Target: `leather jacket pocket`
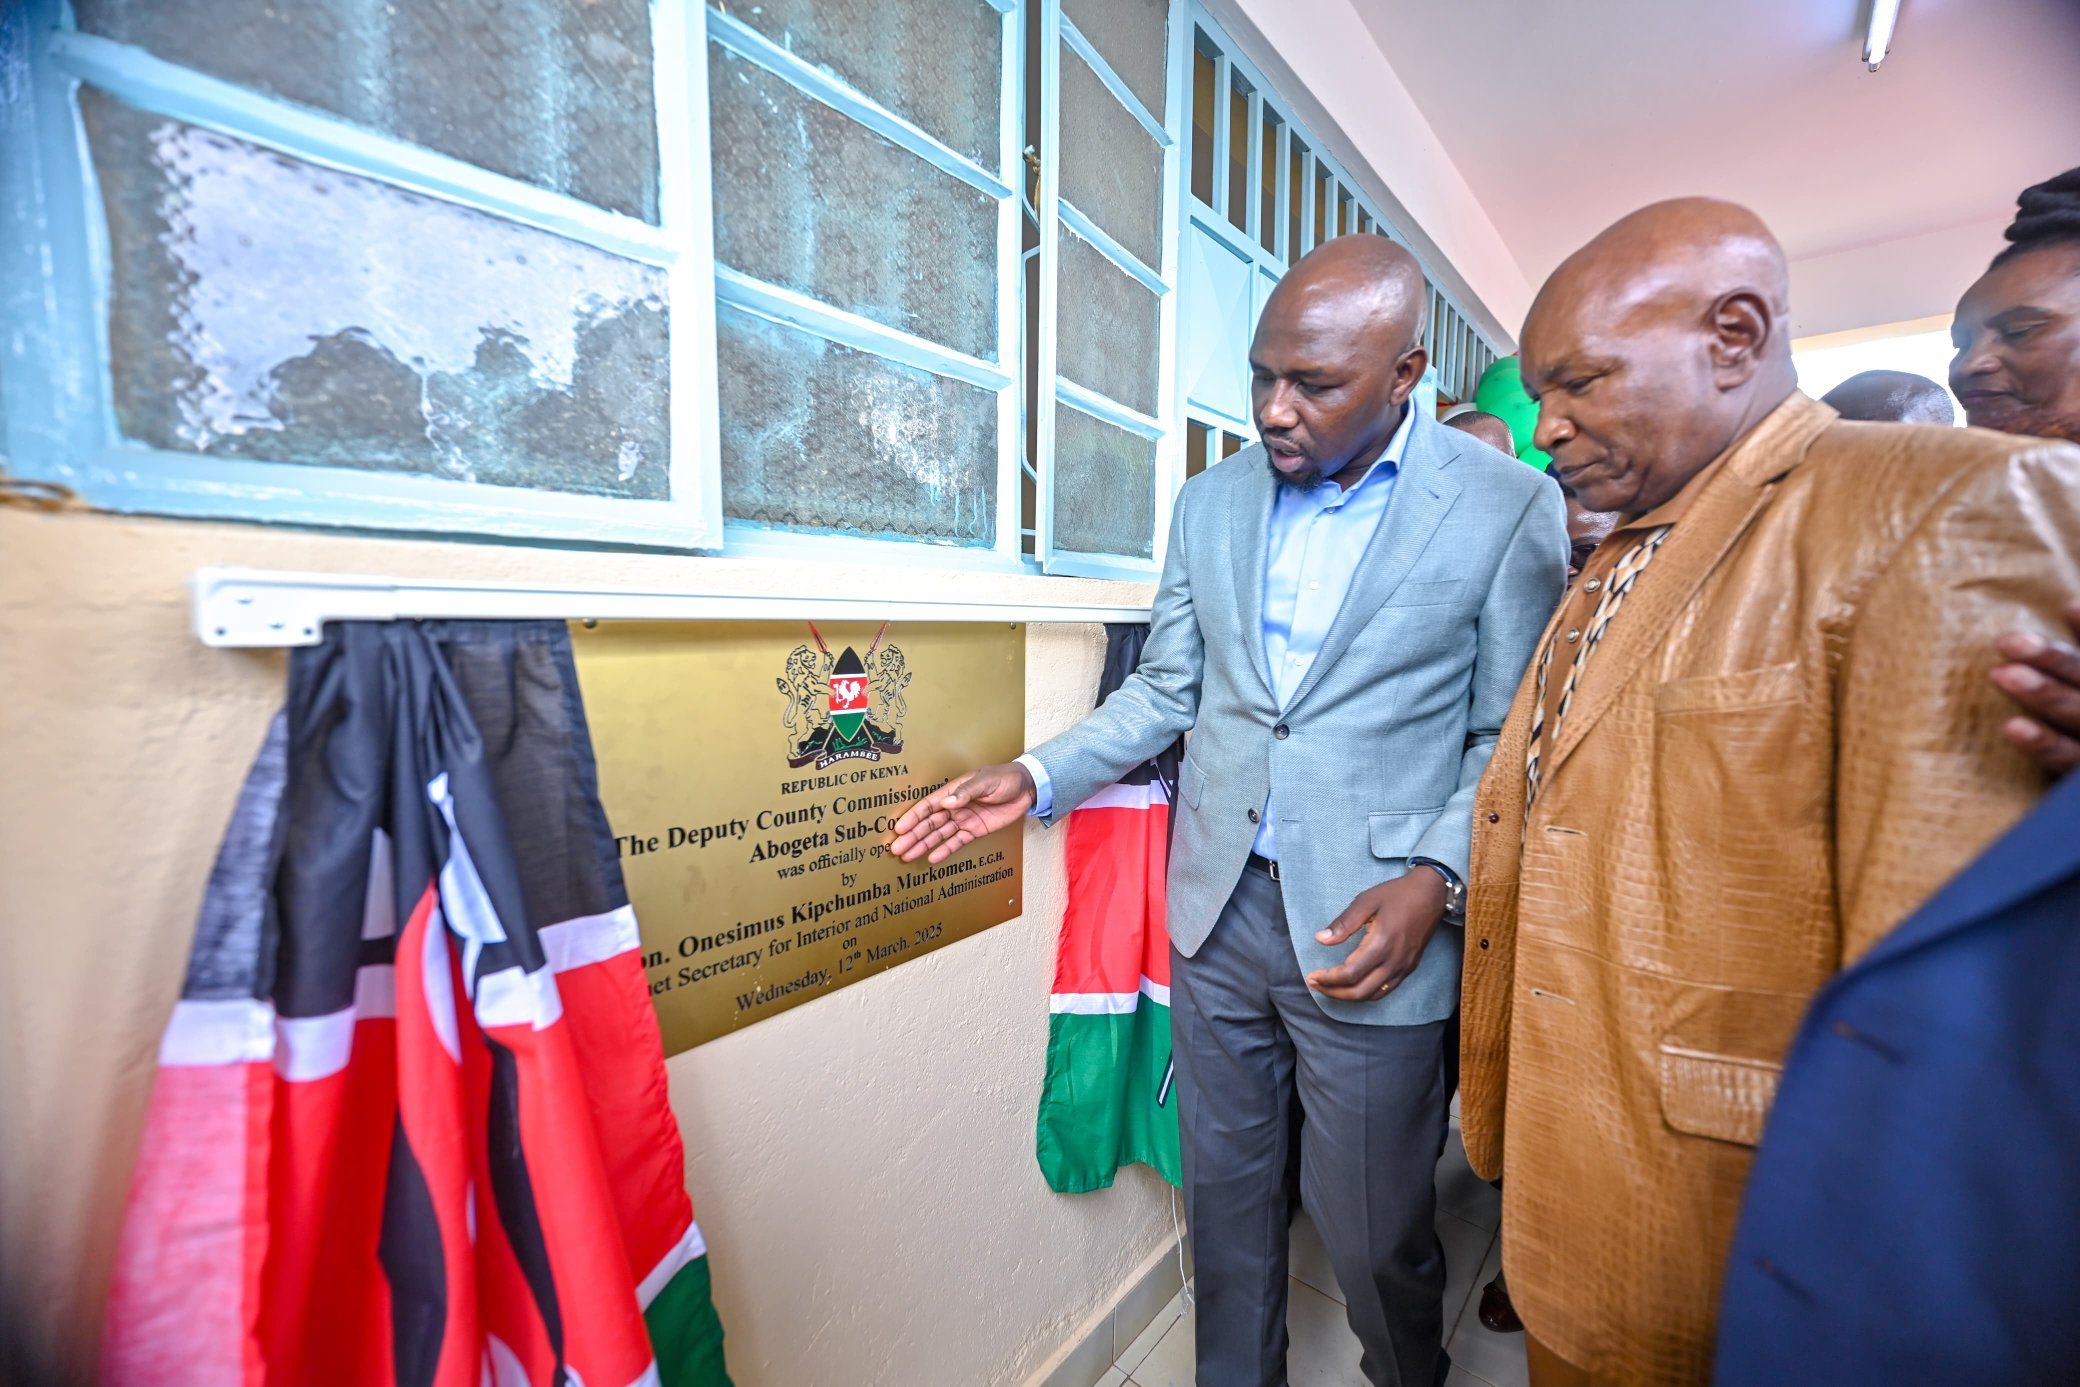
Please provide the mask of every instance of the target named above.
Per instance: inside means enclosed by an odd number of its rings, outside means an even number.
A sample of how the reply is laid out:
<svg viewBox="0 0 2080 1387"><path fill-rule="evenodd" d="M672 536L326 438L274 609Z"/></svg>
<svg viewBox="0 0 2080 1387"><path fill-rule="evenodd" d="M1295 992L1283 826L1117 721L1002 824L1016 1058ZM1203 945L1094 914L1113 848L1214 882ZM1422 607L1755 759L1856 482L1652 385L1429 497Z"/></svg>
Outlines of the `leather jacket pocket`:
<svg viewBox="0 0 2080 1387"><path fill-rule="evenodd" d="M1656 1053L1660 1105L1665 1123L1678 1132L1751 1146L1758 1143L1782 1073L1783 1061L1809 999L1803 996L1711 988L1678 990Z"/></svg>
<svg viewBox="0 0 2080 1387"><path fill-rule="evenodd" d="M1659 1083L1663 1120L1679 1132L1752 1146L1758 1144L1770 1104L1774 1097L1783 1066L1739 1057L1686 1050L1663 1041L1659 1054Z"/></svg>

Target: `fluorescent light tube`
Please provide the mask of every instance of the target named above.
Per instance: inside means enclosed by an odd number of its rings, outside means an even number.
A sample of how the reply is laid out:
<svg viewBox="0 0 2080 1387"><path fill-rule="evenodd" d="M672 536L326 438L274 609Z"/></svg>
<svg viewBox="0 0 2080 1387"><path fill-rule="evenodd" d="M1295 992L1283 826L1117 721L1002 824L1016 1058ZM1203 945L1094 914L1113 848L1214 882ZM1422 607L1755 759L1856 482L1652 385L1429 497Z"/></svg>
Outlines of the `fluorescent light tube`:
<svg viewBox="0 0 2080 1387"><path fill-rule="evenodd" d="M1898 16L1899 0L1872 0L1871 14L1864 47L1864 59L1870 71L1876 72L1886 56L1892 40Z"/></svg>

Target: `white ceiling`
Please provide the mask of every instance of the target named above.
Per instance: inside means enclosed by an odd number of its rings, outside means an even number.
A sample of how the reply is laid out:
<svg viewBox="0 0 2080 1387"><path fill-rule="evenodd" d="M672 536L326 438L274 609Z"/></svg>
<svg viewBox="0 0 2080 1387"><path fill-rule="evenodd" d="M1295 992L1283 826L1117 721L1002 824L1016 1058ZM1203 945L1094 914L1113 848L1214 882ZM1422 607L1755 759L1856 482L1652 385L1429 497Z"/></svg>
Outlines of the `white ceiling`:
<svg viewBox="0 0 2080 1387"><path fill-rule="evenodd" d="M1533 286L1570 252L1620 215L1656 199L1699 192L1741 201L1765 217L1795 260L2005 216L2021 188L2080 163L2080 0L1905 0L1891 55L1874 75L1859 61L1868 0L1355 0L1369 28Z"/></svg>

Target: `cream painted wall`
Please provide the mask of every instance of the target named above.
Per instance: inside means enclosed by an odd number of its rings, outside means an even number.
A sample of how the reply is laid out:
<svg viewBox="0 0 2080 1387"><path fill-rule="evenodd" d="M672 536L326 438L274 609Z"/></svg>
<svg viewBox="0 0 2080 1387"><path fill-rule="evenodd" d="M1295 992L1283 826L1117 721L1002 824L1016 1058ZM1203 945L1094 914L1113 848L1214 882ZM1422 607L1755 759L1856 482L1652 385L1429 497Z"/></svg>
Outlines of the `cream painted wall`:
<svg viewBox="0 0 2080 1387"><path fill-rule="evenodd" d="M238 785L282 691L282 655L204 649L189 635L183 580L202 563L604 585L623 583L810 595L836 587L840 573L818 565L399 540L0 509L0 1012L0 1286L37 1346L77 1361L91 1353L159 1035L178 991L201 890ZM1023 917L670 1061L671 1098L686 1135L690 1184L708 1240L732 1367L742 1387L968 1386L1019 1381L1061 1348L1172 1236L1167 1186L1135 1167L1109 1192L1062 1198L1044 1188L1031 1153L1056 931L1065 895L1060 836L1028 828ZM1037 741L1087 710L1103 652L1100 627L1035 627L1028 641L1027 734ZM893 597L960 591L985 600L1146 601L1146 587L1018 576L984 577L893 567L842 572L846 589Z"/></svg>
<svg viewBox="0 0 2080 1387"><path fill-rule="evenodd" d="M1805 338L1953 314L1959 298L2006 243L2002 234L2011 217L2003 216L1791 262L1792 336Z"/></svg>

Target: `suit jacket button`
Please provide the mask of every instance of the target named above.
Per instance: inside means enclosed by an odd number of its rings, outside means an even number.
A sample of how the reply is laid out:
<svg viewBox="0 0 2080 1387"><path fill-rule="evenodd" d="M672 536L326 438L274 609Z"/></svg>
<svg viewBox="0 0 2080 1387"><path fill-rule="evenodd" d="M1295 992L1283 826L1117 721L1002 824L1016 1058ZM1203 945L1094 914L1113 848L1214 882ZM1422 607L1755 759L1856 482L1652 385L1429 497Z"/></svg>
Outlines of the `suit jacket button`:
<svg viewBox="0 0 2080 1387"><path fill-rule="evenodd" d="M1257 809L1253 808L1247 811L1247 820L1253 824L1260 822L1260 815Z"/></svg>
<svg viewBox="0 0 2080 1387"><path fill-rule="evenodd" d="M1492 824L1499 822L1499 812L1490 811L1487 816L1487 821Z"/></svg>
<svg viewBox="0 0 2080 1387"><path fill-rule="evenodd" d="M1281 723L1274 727L1273 732L1274 737L1279 740L1285 740L1289 736L1290 730L1287 724Z"/></svg>
<svg viewBox="0 0 2080 1387"><path fill-rule="evenodd" d="M1488 949L1490 945L1490 940L1483 938L1478 941L1480 948L1484 950Z"/></svg>

